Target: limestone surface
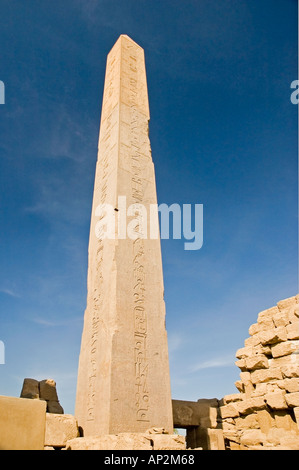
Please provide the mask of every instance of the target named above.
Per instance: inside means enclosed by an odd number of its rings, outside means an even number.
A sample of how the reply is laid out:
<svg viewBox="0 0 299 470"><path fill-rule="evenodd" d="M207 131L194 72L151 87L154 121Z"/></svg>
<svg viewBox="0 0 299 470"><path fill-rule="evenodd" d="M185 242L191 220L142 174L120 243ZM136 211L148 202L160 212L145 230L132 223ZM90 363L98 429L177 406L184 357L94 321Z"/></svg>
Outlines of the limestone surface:
<svg viewBox="0 0 299 470"><path fill-rule="evenodd" d="M41 400L0 396L0 450L43 450L44 446L45 432L46 408L46 402Z"/></svg>

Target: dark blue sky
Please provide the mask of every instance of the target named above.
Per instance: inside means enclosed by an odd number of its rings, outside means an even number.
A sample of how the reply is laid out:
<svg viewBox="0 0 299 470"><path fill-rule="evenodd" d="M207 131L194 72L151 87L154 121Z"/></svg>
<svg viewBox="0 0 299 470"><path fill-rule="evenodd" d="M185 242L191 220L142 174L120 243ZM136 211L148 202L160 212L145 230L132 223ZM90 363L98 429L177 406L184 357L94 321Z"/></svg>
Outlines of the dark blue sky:
<svg viewBox="0 0 299 470"><path fill-rule="evenodd" d="M297 292L297 231L298 221L297 198L298 175L297 164L297 107L290 102L291 82L297 79L297 0L151 0L25 0L1 0L0 33L0 79L5 83L6 103L0 106L0 149L1 207L0 338L6 346L6 365L0 365L0 395L19 395L24 377L44 378L52 377L56 380L62 404L67 412L73 413L78 358L86 297L87 247L106 56L120 34L127 34L145 49L151 115L150 132L159 203L199 203L204 205L204 245L200 251L183 251L183 240L163 240L162 247L173 397L188 400L234 393L239 371L234 364L234 354L248 336L248 327L256 321L258 312Z"/></svg>

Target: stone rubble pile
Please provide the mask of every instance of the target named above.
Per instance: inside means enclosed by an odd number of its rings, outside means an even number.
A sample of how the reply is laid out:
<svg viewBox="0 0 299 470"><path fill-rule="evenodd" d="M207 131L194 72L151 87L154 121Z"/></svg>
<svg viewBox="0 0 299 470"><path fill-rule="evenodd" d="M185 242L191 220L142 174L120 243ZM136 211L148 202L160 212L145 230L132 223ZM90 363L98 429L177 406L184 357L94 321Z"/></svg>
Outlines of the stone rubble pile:
<svg viewBox="0 0 299 470"><path fill-rule="evenodd" d="M22 390L19 398L38 399L43 400L47 402L47 413L64 414L64 411L62 407L59 402L56 387L56 382L52 379L47 379L40 381L30 378L25 378L23 384Z"/></svg>
<svg viewBox="0 0 299 470"><path fill-rule="evenodd" d="M185 436L173 434L169 434L162 428L152 428L143 433L124 433L95 436L79 437L79 430L77 420L71 415L63 415L47 414L46 419L45 450L139 450L186 450Z"/></svg>
<svg viewBox="0 0 299 470"><path fill-rule="evenodd" d="M257 322L249 328L250 337L245 340L245 346L237 351L236 356L237 360L236 365L241 369L240 378L235 384L240 393L225 396L222 400L220 409L221 423L227 448L236 450L253 449L299 449L299 295L281 301L274 307L259 313Z"/></svg>

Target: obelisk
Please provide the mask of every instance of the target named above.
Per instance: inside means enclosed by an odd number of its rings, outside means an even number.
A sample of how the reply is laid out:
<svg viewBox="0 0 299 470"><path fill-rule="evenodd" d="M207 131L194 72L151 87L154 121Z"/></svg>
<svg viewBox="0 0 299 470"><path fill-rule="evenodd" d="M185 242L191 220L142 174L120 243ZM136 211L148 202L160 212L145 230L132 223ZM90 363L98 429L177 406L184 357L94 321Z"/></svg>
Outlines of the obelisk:
<svg viewBox="0 0 299 470"><path fill-rule="evenodd" d="M165 326L165 308L160 238L151 239L149 229L146 238L135 223L136 237L128 236L124 222L124 209L117 206L121 200L128 207L133 204L143 205L149 215L149 206L157 203L154 168L148 133L149 111L144 55L143 49L126 35L121 35L108 55L102 109L89 242L87 306L85 312L79 364L75 415L85 435L115 434L121 432L142 432L152 427L163 427L171 433L173 429L167 338ZM116 227L114 239L97 233L97 224L100 218L98 209L103 204L113 205L120 229Z"/></svg>

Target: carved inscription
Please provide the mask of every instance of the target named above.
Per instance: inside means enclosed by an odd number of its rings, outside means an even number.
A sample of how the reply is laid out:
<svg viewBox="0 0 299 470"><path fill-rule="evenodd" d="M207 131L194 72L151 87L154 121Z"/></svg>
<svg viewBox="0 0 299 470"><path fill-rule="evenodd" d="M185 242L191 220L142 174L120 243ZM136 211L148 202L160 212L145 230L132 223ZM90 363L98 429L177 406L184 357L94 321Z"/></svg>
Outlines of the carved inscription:
<svg viewBox="0 0 299 470"><path fill-rule="evenodd" d="M134 320L135 385L135 395L136 417L137 421L149 421L149 405L148 374L149 364L147 356L147 315L145 299L146 295L145 278L145 260L144 241L140 234L140 227L143 226L141 218L142 214L138 213L136 218L140 221L136 225L135 229L136 233L136 238L133 242L133 269L134 277L133 298ZM141 129L140 116L136 102L137 96L137 76L136 59L133 55L128 54L127 63L129 70L129 81L130 125L131 167L131 195L133 202L137 204L143 202L144 194L142 175L142 154L140 150L140 127Z"/></svg>

